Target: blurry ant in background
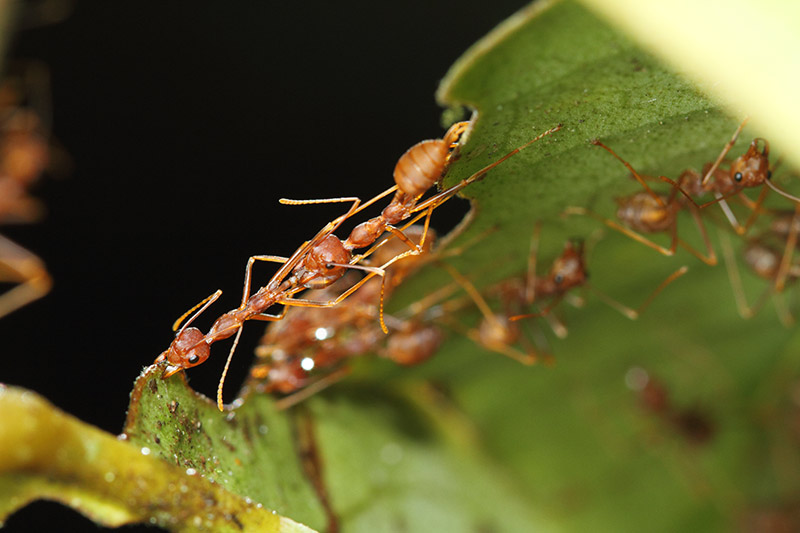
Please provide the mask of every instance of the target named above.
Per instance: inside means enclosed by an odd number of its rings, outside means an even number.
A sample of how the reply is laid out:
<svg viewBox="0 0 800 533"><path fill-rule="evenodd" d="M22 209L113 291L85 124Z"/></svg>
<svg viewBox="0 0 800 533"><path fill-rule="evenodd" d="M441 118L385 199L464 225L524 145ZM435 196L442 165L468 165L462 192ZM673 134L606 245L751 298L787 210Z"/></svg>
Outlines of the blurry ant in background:
<svg viewBox="0 0 800 533"><path fill-rule="evenodd" d="M672 185L670 196L655 193L647 184L645 180L631 165L598 139L591 143L607 150L628 169L646 191L618 199L617 216L624 226L581 207L568 207L564 213L591 216L613 229L667 256L673 256L678 244L710 266L716 265L717 259L698 211L718 202L731 225L738 234L744 234L754 222L770 188L796 203L800 203L799 199L779 189L771 183L771 172L769 168L769 144L765 139L755 138L746 152L732 161L727 169L721 169L720 165L735 143L747 120L745 118L713 163L706 164L702 174L690 169L683 172L676 181L661 175L657 179ZM677 236L677 214L687 208L694 219L705 245L706 253L702 254ZM737 198L753 211L745 225L740 225L726 200L732 197ZM667 232L671 235L671 244L667 249L645 237L642 233L656 233ZM763 187L755 203L743 194L744 188ZM692 197L700 197L711 192L716 199L699 205ZM759 150L758 145L763 143L763 149Z"/></svg>
<svg viewBox="0 0 800 533"><path fill-rule="evenodd" d="M616 213L617 217L624 225L601 216L583 207L569 206L563 212L568 215L586 215L598 220L610 228L623 234L653 249L666 256L672 256L679 245L707 264L713 266L718 262L696 204L685 204L676 193L687 194L675 183L669 196L655 193L647 184L645 180L631 165L599 140L595 140L591 143L608 151L626 167L645 190L629 196L616 198L618 208ZM678 237L677 230L678 214L684 207L689 210L705 243L706 255L703 254ZM663 233L668 231L671 239L670 246L666 248L647 238L643 234Z"/></svg>
<svg viewBox="0 0 800 533"><path fill-rule="evenodd" d="M753 317L772 295L777 296L773 300L780 320L787 328L794 323L794 319L782 299L776 298L783 291L786 285L800 279L800 263L793 258L800 232L800 206L796 206L794 211L784 211L774 212L768 228L757 236L747 240L742 250L744 264L756 275L770 283L751 307L748 303L730 240L725 232L720 232L720 240L725 261L739 314L746 319Z"/></svg>
<svg viewBox="0 0 800 533"><path fill-rule="evenodd" d="M490 350L500 353L527 365L534 364L539 358L539 354L533 343L520 334L516 321L533 317L544 317L559 338L567 336L567 327L551 313L562 300L569 297L573 289L580 287L591 290L607 304L630 319L637 319L665 287L688 271L686 266L681 267L665 279L638 308L634 309L621 303L602 292L589 283L585 262L583 241L567 241L561 254L553 262L547 274L542 277L536 273L541 224L537 222L532 236L525 278L510 278L489 291L499 294L505 310L500 313L492 311L485 299L470 281L449 265L444 266L464 289L484 316L478 327L467 331L466 335L476 343ZM535 313L523 313L533 304L544 299L550 301ZM525 349L519 350L512 345L520 341Z"/></svg>
<svg viewBox="0 0 800 533"><path fill-rule="evenodd" d="M35 63L28 63L23 66L19 75L7 77L0 82L0 223L13 224L36 222L41 219L45 211L40 201L30 195L30 189L50 165L53 153L50 138L49 109L49 75L45 66ZM0 282L15 283L15 287L0 296L0 318L50 292L52 281L41 259L33 253L0 234Z"/></svg>
<svg viewBox="0 0 800 533"><path fill-rule="evenodd" d="M697 446L707 444L714 437L715 429L713 422L707 413L697 407L676 407L670 398L669 392L665 384L649 375L643 368L634 367L628 370L626 377L626 382L629 388L638 394L641 407L645 412L660 419L689 443Z"/></svg>
<svg viewBox="0 0 800 533"><path fill-rule="evenodd" d="M743 235L753 224L770 189L799 205L800 199L776 187L771 181L772 173L769 163L769 142L762 138L754 138L745 153L732 161L727 170L718 168L733 146L748 120L746 117L740 124L729 141L713 163L705 165L702 175L693 170L687 170L679 177L678 184L683 190L694 196L699 196L706 192L713 192L729 221L738 235ZM724 200L734 195L752 211L744 226L740 225ZM760 187L762 188L755 203L741 192L746 188ZM763 144L763 149L759 150L759 143Z"/></svg>

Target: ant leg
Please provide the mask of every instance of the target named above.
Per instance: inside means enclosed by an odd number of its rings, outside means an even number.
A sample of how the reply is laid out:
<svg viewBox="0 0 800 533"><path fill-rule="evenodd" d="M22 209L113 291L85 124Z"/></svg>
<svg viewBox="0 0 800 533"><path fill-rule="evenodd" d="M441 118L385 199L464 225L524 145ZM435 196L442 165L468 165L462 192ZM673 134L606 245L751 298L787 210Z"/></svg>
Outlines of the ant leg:
<svg viewBox="0 0 800 533"><path fill-rule="evenodd" d="M224 411L222 396L224 383L229 367L231 361L236 348L240 339L243 329L240 325L236 334L227 359L218 385L217 396L217 405L220 412Z"/></svg>
<svg viewBox="0 0 800 533"><path fill-rule="evenodd" d="M571 305L576 308L581 308L585 306L586 301L584 297L568 292L570 293L565 294L564 299Z"/></svg>
<svg viewBox="0 0 800 533"><path fill-rule="evenodd" d="M706 248L706 255L704 255L686 242L678 238L678 244L709 266L715 266L717 263L717 258L706 229L699 213L696 209L690 208L691 213L702 237Z"/></svg>
<svg viewBox="0 0 800 533"><path fill-rule="evenodd" d="M453 267L446 263L441 263L441 267L447 271L460 286L464 289L476 305L484 318L496 327L502 327L494 312L493 312L484 298L470 281Z"/></svg>
<svg viewBox="0 0 800 533"><path fill-rule="evenodd" d="M259 255L255 256L251 256L248 260L246 268L243 290L243 296L241 306L244 306L250 296L252 268L255 261L276 262L285 264L290 259L281 256L263 255Z"/></svg>
<svg viewBox="0 0 800 533"><path fill-rule="evenodd" d="M417 249L418 245L416 245L405 235L404 231L422 218L428 216L429 216L427 211L418 213L399 228L395 228L394 226L387 226L387 230L402 240L404 238L410 243L409 247L413 249ZM391 237L387 237L375 243L363 253L355 256L351 259L351 264L357 263L373 254L376 250L385 244ZM428 231L428 227L426 226L423 231L423 236L419 248L420 250ZM391 231L395 229L398 233ZM401 233L403 237L399 237Z"/></svg>
<svg viewBox="0 0 800 533"><path fill-rule="evenodd" d="M284 299L277 302L285 305L289 305L311 307L333 307L348 297L363 285L375 276L380 275L383 279L381 286L381 290L379 312L379 316L381 328L384 333L389 334L384 319L384 306L385 280L386 268L395 262L412 255L419 255L418 250L409 250L396 256L379 267L371 267L352 264L354 263L333 265L368 271L367 275L341 294L334 300L323 302L301 299Z"/></svg>
<svg viewBox="0 0 800 533"><path fill-rule="evenodd" d="M738 266L729 237L726 233L719 231L720 243L730 282L733 290L738 312L743 319L751 319L763 305L768 297L773 291L773 287L768 287L762 294L757 301L755 305L751 307L747 302Z"/></svg>
<svg viewBox="0 0 800 533"><path fill-rule="evenodd" d="M360 199L356 197L345 197L332 200L336 202L345 202L350 201L352 204L346 213L329 222L310 240L306 242L296 250L292 255L277 271L270 280L266 287L272 290L277 290L280 285L289 274L299 263L303 261L309 252L316 246L335 231L342 223L354 214L360 204ZM295 201L289 200L284 201L290 205ZM304 201L297 201L302 204Z"/></svg>
<svg viewBox="0 0 800 533"><path fill-rule="evenodd" d="M564 298L565 294L561 293L551 299L549 303L545 307L534 313L529 313L510 316L509 321L515 322L523 319L530 318L547 317L551 312ZM561 330L565 330L566 328L562 326Z"/></svg>
<svg viewBox="0 0 800 533"><path fill-rule="evenodd" d="M795 206L795 213L790 224L790 230L788 234L784 251L774 284L774 288L776 292L780 292L784 289L786 281L792 265L792 257L798 241L798 231L800 231L800 204Z"/></svg>
<svg viewBox="0 0 800 533"><path fill-rule="evenodd" d="M484 298L469 280L449 264L441 262L441 265L467 293L476 305L483 316L490 330L501 333L497 336L509 337L509 327L505 320L501 320L491 309ZM474 343L511 358L523 364L528 365L534 364L539 357L535 352L525 353L503 341L489 342L482 338L479 329L470 329L466 334Z"/></svg>
<svg viewBox="0 0 800 533"><path fill-rule="evenodd" d="M782 325L787 328L794 326L795 320L785 302L782 294L779 293L774 295L773 302L779 319Z"/></svg>
<svg viewBox="0 0 800 533"><path fill-rule="evenodd" d="M253 316L249 319L255 320L262 321L278 321L282 320L285 316L287 312L287 308L285 305L282 310L279 314L275 315L271 315L266 313L261 313Z"/></svg>
<svg viewBox="0 0 800 533"><path fill-rule="evenodd" d="M276 401L275 406L280 411L285 410L296 405L317 393L340 381L350 373L350 368L344 367L314 381L309 385L298 391Z"/></svg>
<svg viewBox="0 0 800 533"><path fill-rule="evenodd" d="M638 308L633 309L612 298L592 285L587 283L586 286L591 288L605 303L619 312L632 320L637 319L649 306L657 296L664 288L675 280L688 272L688 266L682 266L662 281L659 285Z"/></svg>
<svg viewBox="0 0 800 533"><path fill-rule="evenodd" d="M716 198L725 216L732 226L737 234L741 234L743 233L741 224L739 224L738 220L733 212L725 200L723 196L718 193L715 193Z"/></svg>
<svg viewBox="0 0 800 533"><path fill-rule="evenodd" d="M480 346L515 360L527 366L535 364L538 360L538 354L534 352L527 353L517 349L510 345L503 343L488 343L480 337L479 331L475 329L471 329L467 333L468 338Z"/></svg>
<svg viewBox="0 0 800 533"><path fill-rule="evenodd" d="M36 255L5 237L0 236L0 280L6 281L19 282L17 286L0 296L0 317L4 316L48 293L52 285L52 280L43 263Z"/></svg>
<svg viewBox="0 0 800 533"><path fill-rule="evenodd" d="M590 142L594 145L599 146L607 151L618 160L631 172L634 177L653 199L654 198L661 207L666 207L666 205L661 197L654 192L647 184L642 176L633 168L631 164L622 158L610 148L597 139L595 139ZM681 188L675 184L675 185L679 190Z"/></svg>
<svg viewBox="0 0 800 533"><path fill-rule="evenodd" d="M748 121L749 117L746 117L740 124L727 144L725 145L715 161L706 173L701 181L701 185L705 185L716 170L724 158L732 148L742 130Z"/></svg>
<svg viewBox="0 0 800 533"><path fill-rule="evenodd" d="M762 212L761 207L767 195L770 191L768 187L764 186L761 190L757 199L755 202L751 200L744 194L739 195L740 200L749 208L751 209L751 213L743 226L739 226L734 228L738 235L744 235Z"/></svg>
<svg viewBox="0 0 800 533"><path fill-rule="evenodd" d="M548 313L543 315L543 316L553 331L553 332L558 338L562 339L566 338L568 334L568 330L565 324L557 317L552 313L548 312Z"/></svg>
<svg viewBox="0 0 800 533"><path fill-rule="evenodd" d="M181 332L187 327L201 314L212 304L217 300L222 293L222 290L218 290L211 295L205 298L182 315L173 323L172 330L176 331L180 328ZM193 315L181 326L185 318L199 308L201 308Z"/></svg>
<svg viewBox="0 0 800 533"><path fill-rule="evenodd" d="M535 301L535 287L537 279L536 270L539 244L541 229L541 222L537 221L535 225L531 238L527 269L525 289L525 303L529 305ZM515 320L512 316L511 321Z"/></svg>
<svg viewBox="0 0 800 533"><path fill-rule="evenodd" d="M352 201L354 197L339 197L341 198L318 199L299 200L283 198L279 199L279 203L286 205L304 205L315 204L338 203ZM348 215L351 216L359 212L368 207L397 190L397 185L395 185L378 194L355 209Z"/></svg>
<svg viewBox="0 0 800 533"><path fill-rule="evenodd" d="M560 124L542 133L533 139L513 150L494 162L479 170L467 178L445 190L431 197L414 208L411 212L416 212L424 210L430 207L437 207L449 199L461 190L473 183L482 179L491 170L509 158L538 141L544 137L558 131L563 127Z"/></svg>
<svg viewBox="0 0 800 533"><path fill-rule="evenodd" d="M589 216L601 222L610 228L623 234L634 240L651 248L666 256L670 256L674 255L677 244L675 229L672 230L673 236L672 243L668 249L652 241L643 235L628 228L612 220L603 217L583 207L569 206L564 210L564 214L569 215L578 215Z"/></svg>

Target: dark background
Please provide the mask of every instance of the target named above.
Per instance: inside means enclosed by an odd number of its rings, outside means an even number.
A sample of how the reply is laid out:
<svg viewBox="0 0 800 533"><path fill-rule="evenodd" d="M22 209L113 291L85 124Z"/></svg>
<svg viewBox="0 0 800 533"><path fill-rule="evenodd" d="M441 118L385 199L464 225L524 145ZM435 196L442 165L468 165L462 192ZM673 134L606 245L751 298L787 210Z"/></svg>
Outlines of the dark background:
<svg viewBox="0 0 800 533"><path fill-rule="evenodd" d="M72 169L65 178L44 177L34 190L50 211L42 224L1 227L2 233L43 257L56 283L50 295L0 320L1 381L35 390L60 408L111 433L120 433L133 379L171 342L171 323L197 301L221 287L225 294L199 324L205 331L213 317L238 305L246 259L253 254L287 255L343 209L320 206L290 207L278 205L278 197L319 198L352 195L368 198L392 184L391 173L398 157L414 142L443 134L434 92L441 77L467 47L524 4L524 0L462 1L454 2L140 2L79 2L65 21L21 31L10 41L11 58L42 60L50 69L54 134L71 158ZM5 531L96 529L92 523L53 503L36 503L8 519ZM264 326L256 324L246 329L225 391L230 402L247 369L251 352ZM193 387L213 396L227 346L207 363L190 372ZM439 229L448 228L464 210L463 204L435 217ZM266 266L255 274L256 285L271 274Z"/></svg>

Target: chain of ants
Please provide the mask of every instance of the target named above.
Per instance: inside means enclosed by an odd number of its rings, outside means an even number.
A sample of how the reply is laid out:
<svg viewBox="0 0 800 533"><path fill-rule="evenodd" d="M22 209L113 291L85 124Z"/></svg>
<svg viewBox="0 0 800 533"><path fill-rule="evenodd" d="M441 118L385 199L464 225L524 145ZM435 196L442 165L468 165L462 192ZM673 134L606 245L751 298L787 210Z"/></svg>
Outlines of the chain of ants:
<svg viewBox="0 0 800 533"><path fill-rule="evenodd" d="M440 263L484 315L480 325L470 330L448 319L439 295L413 305L405 320L387 317L394 324L389 338L383 307L384 298L413 270L431 259L432 234L428 225L433 210L506 159L560 127L553 128L452 187L420 203L420 198L436 183L444 171L467 124L455 124L441 140L419 142L402 156L395 170L395 185L362 205L357 197L320 200L280 200L293 205L329 202L352 202L348 212L331 222L289 258L254 256L248 262L242 306L219 317L206 335L188 325L220 295L219 290L176 322L175 330L188 315L195 313L183 324L169 348L156 361L167 361L165 376L201 363L208 357L210 344L237 334L224 369L226 373L244 321L253 319L275 321L283 319L289 306L304 307L289 314L289 319L268 329L257 352L262 362L253 368L244 391L291 393L284 406L291 405L341 377L344 372L335 372L318 380L310 378L311 371L336 369L342 362L362 353L377 352L401 364L416 364L432 356L443 337L434 321L461 331L478 344L528 365L551 356L522 335L516 321L535 316L545 317L558 337L566 336L566 327L550 312L577 287L593 290L604 301L630 319L636 319L665 287L689 271L685 265L666 278L638 308L628 307L588 284L583 242L568 242L545 276L536 276L536 263L540 226L534 230L526 277L507 280L488 291L505 302L503 312L493 312L483 296L468 279L447 264ZM799 204L800 200L772 186L767 140L757 139L725 169L719 167L747 121L741 124L715 161L705 166L702 174L688 169L675 181L663 176L645 177L598 139L592 143L608 151L628 169L645 190L618 200L617 222L580 207L567 207L565 215L587 215L666 256L674 255L678 245L711 266L718 262L700 214L707 207L719 203L736 234L743 235L763 211L762 205L769 188ZM774 283L755 306L738 305L743 317L754 314L769 294L781 291L786 283L799 277L800 266L791 262L800 219L793 213L775 213L769 234L781 236L785 245L782 253L764 244L766 233L748 241L745 257L748 266ZM332 234L347 219L394 191L395 196L381 214L355 227L344 241ZM251 267L256 260L283 262L282 266L266 286L249 296ZM689 210L704 241L705 254L677 236L677 214ZM752 210L746 224L740 225L726 201L734 196ZM670 194L655 193L645 179L655 179L670 184ZM670 247L660 246L643 234L669 233ZM744 300L732 267L724 249L738 303ZM763 187L755 203L740 193L746 188ZM550 301L536 313L519 314L532 304L545 299ZM363 270L367 274L358 281L343 279L348 270ZM279 315L264 315L264 311L275 303L286 306ZM716 199L699 205L693 198L712 193ZM218 405L222 410L222 379L218 392ZM314 289L301 298L293 297L303 289ZM378 315L380 327L366 325ZM336 313L324 313L324 309L338 305ZM424 217L423 226L411 226ZM369 249L355 256L354 251L365 248ZM463 307L463 300L450 305ZM442 293L453 294L452 286Z"/></svg>
<svg viewBox="0 0 800 533"><path fill-rule="evenodd" d="M537 224L532 239L527 272L524 277L509 279L487 290L487 296L497 296L504 303L501 312L492 311L485 298L468 279L446 263L440 263L481 311L483 318L477 327L469 329L450 319L452 308L463 305L463 299L440 304L440 300L453 293L452 286L411 306L387 339L369 322L375 318L374 288L347 302L337 315L297 309L286 323L268 328L256 353L260 362L252 369L243 393L268 392L289 395L278 401L281 408L292 405L347 375L340 363L366 353L377 353L400 364L417 364L431 356L442 339L437 323L460 331L479 345L526 364L553 358L522 334L516 322L524 318L539 316L546 318L558 337L566 336L567 328L550 311L579 287L593 290L604 301L630 319L636 319L663 289L688 271L685 265L672 273L635 309L621 303L588 284L583 242L567 242L562 253L543 277L536 274L536 259L541 227ZM718 263L699 211L719 202L735 233L743 235L763 211L764 191L754 203L742 195L742 201L753 210L746 225L739 225L726 202L746 188L759 186L771 188L767 141L756 138L745 153L724 169L718 167L744 127L742 123L717 159L705 166L703 174L688 169L675 181L665 177L654 178L671 185L670 195L655 193L633 167L600 141L592 141L622 162L642 185L645 191L618 199L617 221L604 218L584 208L568 207L564 215L587 215L667 256L673 255L679 245L709 265ZM800 226L800 218L794 212L774 212L768 231L746 241L745 262L760 276L772 282L755 306L740 311L744 317L752 316L768 295L781 290L786 283L800 277L800 265L790 261ZM677 237L677 215L682 210L689 210L707 247L704 254ZM669 248L660 246L641 233L668 233L672 239ZM535 302L547 299L548 303L536 313L520 314ZM700 205L691 197L714 193L715 200ZM766 241L776 235L784 244L783 249L767 246ZM436 258L415 257L413 266ZM734 290L738 301L743 293L734 282ZM330 373L319 378L312 375L321 371ZM729 265L733 283L735 269ZM795 198L779 190L798 205Z"/></svg>
<svg viewBox="0 0 800 533"><path fill-rule="evenodd" d="M340 202L352 204L347 212L329 223L309 241L305 243L288 258L273 256L254 256L249 259L246 270L242 302L239 307L220 316L206 334L189 325L222 294L218 290L179 319L174 326L178 331L173 342L155 361L166 363L165 377L202 363L209 357L211 344L236 334L218 389L218 407L222 410L222 385L245 320L277 321L282 319L288 307L332 307L343 301L375 276L385 277L386 268L404 258L422 253L432 211L470 184L481 179L489 170L536 141L560 129L560 125L545 132L450 188L420 202L423 195L439 181L452 156L458 140L469 124L463 121L452 126L443 139L423 141L410 148L399 160L394 171L395 185L361 205L360 198L352 197L318 200L280 200L284 204L296 205ZM368 274L332 300L320 301L294 296L305 289L324 289L343 277L349 269L363 270ZM344 241L333 233L343 222L391 193L394 197L381 214L356 226ZM378 266L359 264L387 241L378 239L385 233L405 243L408 248ZM251 270L255 261L279 262L283 264L268 283L250 295ZM419 243L412 242L396 224L410 219L406 227L424 217L424 229ZM283 311L276 315L265 314L275 304L283 305ZM382 285L380 303L381 328L386 332L382 310L384 285ZM353 251L368 248L365 252L356 255Z"/></svg>

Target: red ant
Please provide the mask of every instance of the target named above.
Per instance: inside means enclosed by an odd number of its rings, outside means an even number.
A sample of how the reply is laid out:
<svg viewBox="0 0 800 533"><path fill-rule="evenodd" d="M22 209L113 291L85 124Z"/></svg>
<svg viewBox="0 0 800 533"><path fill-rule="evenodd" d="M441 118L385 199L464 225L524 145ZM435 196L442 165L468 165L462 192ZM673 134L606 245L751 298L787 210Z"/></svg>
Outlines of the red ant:
<svg viewBox="0 0 800 533"><path fill-rule="evenodd" d="M800 203L800 199L781 190L772 184L769 166L769 143L763 138L755 138L746 152L732 161L727 170L718 167L732 148L746 123L746 119L741 123L714 162L706 165L701 174L691 169L684 171L676 182L664 176L658 176L660 180L670 184L674 188L668 197L656 194L630 164L597 139L591 142L605 149L626 166L646 191L619 200L618 218L630 227L625 227L579 207L569 207L566 213L588 215L598 219L608 226L668 256L673 256L676 246L680 245L707 264L716 265L716 257L698 211L713 204L718 203L737 234L744 234L754 221L769 189L773 190L796 203ZM707 255L702 254L677 237L677 214L684 205L689 207L705 243ZM725 200L735 195L752 209L753 213L743 227L741 226ZM671 246L667 249L647 239L640 233L655 233L669 231L672 237ZM763 186L758 198L754 203L742 194L744 188ZM693 198L711 192L716 199L699 205ZM761 141L764 147L759 151L758 146Z"/></svg>
<svg viewBox="0 0 800 533"><path fill-rule="evenodd" d="M361 290L332 310L321 308L304 308L291 310L282 321L269 326L255 354L264 362L253 367L244 393L261 392L287 394L277 405L283 409L295 404L343 377L347 371L335 371L321 378L315 378L313 374L336 368L345 360L375 351L401 365L411 365L419 363L433 355L442 338L442 334L436 326L418 318L430 304L416 305L414 313L407 321L387 316L391 328L387 338L373 322L378 311L374 303L384 284L387 297L409 275L431 259L432 238L428 235L422 255L403 258L388 269L381 285L376 278L365 284ZM405 243L392 240L377 250L371 259L383 263L406 249ZM404 228L405 233L417 246L427 232L421 225ZM336 286L314 291L317 298L324 298L336 293Z"/></svg>
<svg viewBox="0 0 800 533"><path fill-rule="evenodd" d="M672 193L668 196L655 193L646 183L644 178L626 161L610 148L597 139L591 143L608 151L628 169L645 190L629 196L617 198L617 217L624 225L601 216L585 208L572 206L566 208L564 213L568 215L585 215L596 219L613 229L667 256L674 255L677 245L681 246L708 265L716 265L717 259L706 230L698 211L699 206L685 204L676 193L681 191L691 202L691 199L682 188L673 183ZM706 256L678 237L677 232L678 213L684 206L688 207L702 236L706 249ZM668 249L645 237L642 233L661 233L669 232L672 240Z"/></svg>
<svg viewBox="0 0 800 533"><path fill-rule="evenodd" d="M29 195L28 190L49 166L51 152L49 140L49 128L41 114L33 110L31 106L46 108L47 96L34 94L30 106L23 103L22 95L24 91L47 86L47 71L28 64L21 78L10 78L0 83L0 223L28 223L40 219L44 210L39 201ZM0 297L0 318L48 293L53 282L39 257L5 237L0 236L0 280L19 284Z"/></svg>
<svg viewBox="0 0 800 533"><path fill-rule="evenodd" d="M739 313L745 319L753 317L764 304L770 295L781 293L786 284L800 279L800 263L793 261L793 255L800 233L800 204L791 212L780 212L775 215L768 229L760 235L747 241L743 251L744 262L757 276L770 282L769 286L764 290L753 306L748 304L730 241L726 234L720 234L723 253ZM784 325L788 327L795 321L789 312L776 298L775 303L779 318Z"/></svg>
<svg viewBox="0 0 800 533"><path fill-rule="evenodd" d="M555 334L562 338L568 333L564 325L549 313L576 287L591 288L606 303L630 319L636 319L650 304L655 297L670 283L687 272L687 267L681 267L665 279L636 310L628 307L590 285L584 259L584 245L582 241L566 243L563 252L554 260L547 275L541 278L537 275L536 270L541 224L537 223L532 237L526 279L513 278L501 284L499 291L506 308L504 313L493 312L484 298L471 282L453 268L445 265L453 277L465 290L481 311L483 318L478 328L467 331L468 338L490 350L500 353L527 365L536 363L539 357L536 349L520 335L520 331L515 322L525 318L543 316L548 319ZM517 314L523 309L542 299L550 299L549 303L537 313ZM518 341L525 343L525 350L520 350L511 346Z"/></svg>
<svg viewBox="0 0 800 533"><path fill-rule="evenodd" d="M424 242L425 232L419 245L415 245L394 225L416 213L421 213L410 224L424 216L426 233L432 211L468 185L483 178L487 172L507 159L545 136L559 130L561 125L552 128L453 186L418 204L420 197L439 180L449 161L452 149L468 123L457 123L449 129L443 140L422 141L410 149L399 159L394 175L396 184L359 207L360 199L353 197L318 200L281 200L290 205L341 202L353 202L348 212L329 223L314 238L303 245L289 258L274 256L254 256L249 259L246 270L242 303L240 307L219 317L205 336L195 328L188 328L189 324L219 296L217 292L182 316L174 326L175 330L184 318L202 304L202 308L181 327L170 347L157 358L156 362L167 362L164 377L205 362L210 353L210 344L236 334L218 389L218 407L222 410L222 386L244 322L251 319L273 321L282 319L288 306L315 307L333 307L349 296L375 275L384 276L386 267L407 256L420 254ZM384 231L389 231L409 246L409 250L399 254L379 267L370 267L356 264L375 250L379 243L361 255L353 256L352 251L373 244ZM334 299L322 302L292 297L302 290L324 288L342 277L348 268L368 271L364 278ZM344 242L332 233L348 218L392 192L396 195L379 216L355 227ZM250 295L252 265L256 260L284 263L267 285ZM274 304L283 304L284 310L278 315L264 314Z"/></svg>
<svg viewBox="0 0 800 533"><path fill-rule="evenodd" d="M796 203L800 203L800 199L776 187L771 181L772 174L769 167L769 142L762 138L754 138L746 152L732 161L727 169L718 168L733 146L748 120L746 117L740 124L713 163L705 165L702 174L690 169L685 171L679 176L677 183L661 175L660 179L677 187L694 206L699 209L718 202L737 234L743 235L752 224L767 194L770 189ZM734 195L752 209L752 214L744 226L741 226L725 200ZM744 188L763 187L755 203L742 194ZM717 199L699 206L691 197L711 192ZM759 150L759 143L763 143L763 149Z"/></svg>

